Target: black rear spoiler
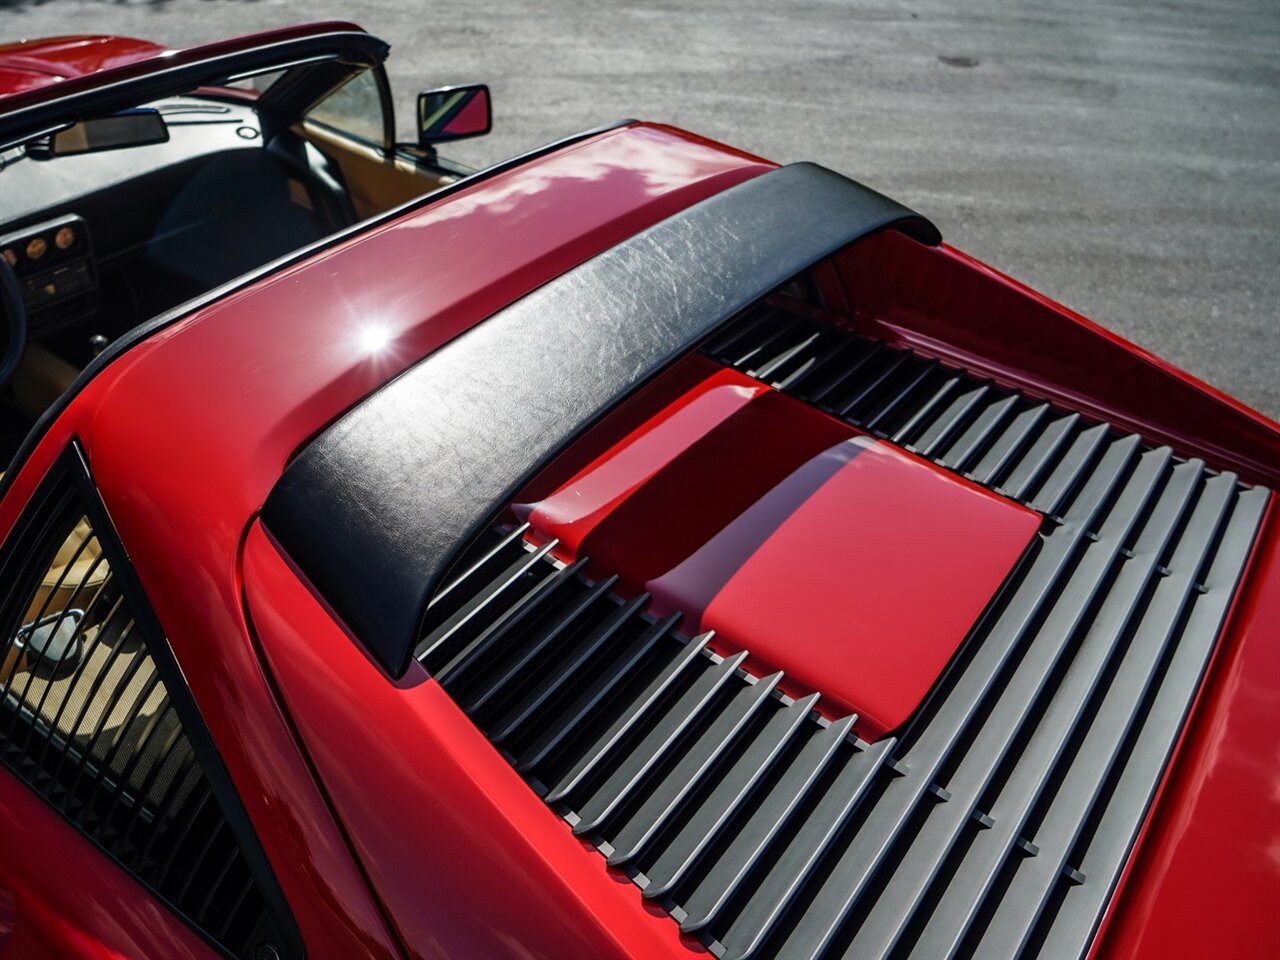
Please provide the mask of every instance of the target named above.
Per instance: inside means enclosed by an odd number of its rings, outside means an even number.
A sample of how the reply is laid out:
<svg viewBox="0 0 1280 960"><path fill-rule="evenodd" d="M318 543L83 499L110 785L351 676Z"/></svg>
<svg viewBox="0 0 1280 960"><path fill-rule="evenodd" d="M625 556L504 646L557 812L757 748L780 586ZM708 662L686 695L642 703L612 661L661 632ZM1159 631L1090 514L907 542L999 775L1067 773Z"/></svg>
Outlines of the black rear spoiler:
<svg viewBox="0 0 1280 960"><path fill-rule="evenodd" d="M290 464L263 507L268 530L374 658L392 677L403 675L416 645L428 603L457 556L549 461L633 392L755 301L819 260L868 235L890 227L930 246L942 242L937 229L919 214L853 181L813 164L796 164L771 171L713 196L630 238L545 285L449 343L353 408L305 448Z"/></svg>

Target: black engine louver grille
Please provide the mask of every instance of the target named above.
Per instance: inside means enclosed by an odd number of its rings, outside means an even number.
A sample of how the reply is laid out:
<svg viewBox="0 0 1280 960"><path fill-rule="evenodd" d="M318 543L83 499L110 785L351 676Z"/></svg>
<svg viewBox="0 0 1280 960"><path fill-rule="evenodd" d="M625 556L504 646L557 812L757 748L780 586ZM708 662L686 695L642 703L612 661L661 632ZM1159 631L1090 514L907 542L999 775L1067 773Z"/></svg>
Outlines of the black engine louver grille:
<svg viewBox="0 0 1280 960"><path fill-rule="evenodd" d="M925 705L899 735L869 745L851 734L852 717L829 723L813 712L816 696L793 702L778 691L779 675L756 678L709 650L707 637L687 639L674 617L654 622L644 598L620 599L611 580L593 581L523 541L524 528L493 535L437 599L417 656L548 803L717 955L733 957L1080 956L1086 951L1165 766L1241 575L1269 493L1113 431L885 345L769 312L744 321L709 352L1029 505L1047 517L1035 547L1006 583Z"/></svg>

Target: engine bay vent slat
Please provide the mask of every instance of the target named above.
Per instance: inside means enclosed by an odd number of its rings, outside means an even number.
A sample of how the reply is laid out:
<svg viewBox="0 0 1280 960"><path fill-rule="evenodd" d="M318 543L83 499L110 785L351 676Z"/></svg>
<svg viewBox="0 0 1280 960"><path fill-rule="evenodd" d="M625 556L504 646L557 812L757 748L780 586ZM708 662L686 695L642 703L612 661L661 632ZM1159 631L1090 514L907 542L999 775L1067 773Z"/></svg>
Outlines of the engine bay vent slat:
<svg viewBox="0 0 1280 960"><path fill-rule="evenodd" d="M625 595L615 577L599 575L581 554L570 568L526 526L497 528L478 543L433 607L418 658L565 822L719 957L865 957L1084 956L1138 833L1239 583L1270 493L1080 416L921 356L770 304L721 334L709 354L1039 511L1044 518L1036 541L967 637L957 657L905 727L870 744L855 736L852 717L826 720L817 694L792 700L785 675L749 673L744 654L722 659L714 636L682 634L679 614L654 617L647 594ZM468 670L445 669L467 651Z"/></svg>
<svg viewBox="0 0 1280 960"><path fill-rule="evenodd" d="M774 772L796 742L817 699L814 694L788 706L779 706L772 710L760 733L741 749L702 805L694 811L648 870L649 884L643 892L647 899L665 898L688 873L720 835L722 830L750 801L757 786ZM834 744L839 741L840 725L828 734Z"/></svg>

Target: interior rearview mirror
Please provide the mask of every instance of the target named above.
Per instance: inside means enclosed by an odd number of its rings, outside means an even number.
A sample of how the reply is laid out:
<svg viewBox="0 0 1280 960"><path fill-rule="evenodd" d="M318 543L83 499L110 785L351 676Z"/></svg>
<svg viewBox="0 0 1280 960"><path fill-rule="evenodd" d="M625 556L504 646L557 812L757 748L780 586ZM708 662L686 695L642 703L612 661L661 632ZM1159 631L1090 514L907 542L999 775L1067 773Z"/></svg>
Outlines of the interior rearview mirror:
<svg viewBox="0 0 1280 960"><path fill-rule="evenodd" d="M28 147L28 152L38 156L57 157L165 142L169 141L169 133L162 115L155 108L137 108L113 115L84 120L41 139Z"/></svg>
<svg viewBox="0 0 1280 960"><path fill-rule="evenodd" d="M418 95L418 116L419 144L424 147L439 143L484 135L491 130L491 108L489 88L484 84L467 84L424 91Z"/></svg>

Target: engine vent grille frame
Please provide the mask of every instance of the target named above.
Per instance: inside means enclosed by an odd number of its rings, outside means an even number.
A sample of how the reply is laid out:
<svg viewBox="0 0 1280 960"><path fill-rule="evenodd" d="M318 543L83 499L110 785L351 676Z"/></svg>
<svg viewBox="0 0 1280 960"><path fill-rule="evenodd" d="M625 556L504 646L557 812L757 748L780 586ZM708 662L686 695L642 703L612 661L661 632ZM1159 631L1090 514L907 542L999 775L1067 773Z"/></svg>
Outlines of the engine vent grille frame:
<svg viewBox="0 0 1280 960"><path fill-rule="evenodd" d="M269 943L280 957L297 960L304 954L300 935L263 851L95 487L78 441L73 441L49 470L0 549L0 582L9 585L0 599L0 762L85 839L102 852L221 955L241 960Z"/></svg>
<svg viewBox="0 0 1280 960"><path fill-rule="evenodd" d="M615 578L589 579L584 556L567 566L525 538L526 526L505 527L477 546L435 600L416 656L552 810L719 957L1084 956L1129 855L1239 587L1271 493L1120 432L907 351L843 330L770 330L757 312L718 335L704 351L719 359L737 342L733 366L782 390L822 371L823 358L804 355L819 340L857 368L826 370L850 421L1042 513L1042 530L916 715L895 735L867 744L851 732L853 718L823 719L815 696L794 701L780 691L781 675L757 677L711 650L714 638L681 634L677 614L659 622L646 612L647 598L618 596ZM824 735L832 752L817 756Z"/></svg>

